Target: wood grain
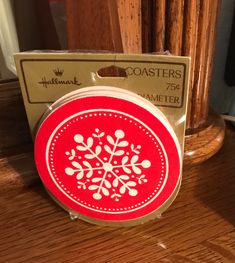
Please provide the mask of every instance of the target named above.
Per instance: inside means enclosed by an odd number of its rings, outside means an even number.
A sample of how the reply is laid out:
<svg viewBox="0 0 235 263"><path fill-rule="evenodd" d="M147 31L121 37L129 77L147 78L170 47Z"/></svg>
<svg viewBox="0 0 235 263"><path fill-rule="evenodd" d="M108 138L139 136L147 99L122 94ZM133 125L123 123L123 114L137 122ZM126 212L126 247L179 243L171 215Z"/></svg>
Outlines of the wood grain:
<svg viewBox="0 0 235 263"><path fill-rule="evenodd" d="M210 17L211 13L210 11L211 7L210 5L210 1L201 1L200 4L199 22L198 29L197 39L196 56L196 62L195 66L196 70L194 74L194 79L192 96L192 100L191 102L193 106L191 109L190 128L197 128L207 120L200 118L200 113L201 107L208 107L208 105L202 105L202 94L205 87L203 86L204 82L206 62L208 58L207 56L208 50L207 39L211 28L210 21Z"/></svg>
<svg viewBox="0 0 235 263"><path fill-rule="evenodd" d="M159 51L163 48L169 50L172 55L182 55L191 57L190 81L189 83L188 108L186 124L187 132L188 136L186 140L186 153L185 157L188 161L195 162L206 160L219 150L223 142L224 134L224 125L222 120L219 120L220 117L214 118L215 123L210 123L212 118L208 115L209 105L209 93L211 81L211 74L213 66L213 60L215 45L215 39L218 15L220 7L219 0L214 1L210 0L206 1L202 0L182 0L178 1L174 0L160 0L155 2L155 9L153 22L155 26L154 35L154 51ZM213 138L215 143L210 143Z"/></svg>
<svg viewBox="0 0 235 263"><path fill-rule="evenodd" d="M201 129L193 130L194 132L187 130L185 139L184 158L184 162L189 164L193 164L202 162L208 159L216 153L222 146L224 140L225 132L225 125L223 119L218 115L212 112L211 111L207 118L207 122L205 124Z"/></svg>
<svg viewBox="0 0 235 263"><path fill-rule="evenodd" d="M166 36L165 49L170 51L171 54L176 55L181 55L182 43L182 36L184 19L184 0L167 0L166 3L166 17L167 15L166 24L166 31L165 29Z"/></svg>
<svg viewBox="0 0 235 263"><path fill-rule="evenodd" d="M154 32L153 25L153 18L154 20L153 13L153 1L151 0L142 0L141 3L141 8L142 26L141 24L142 30L142 52L145 53L149 53L153 52L153 36Z"/></svg>
<svg viewBox="0 0 235 263"><path fill-rule="evenodd" d="M17 147L23 147L27 148L27 145L31 144L31 139L28 127L27 119L25 113L23 101L20 90L18 81L12 80L14 81L0 83L0 109L1 107L0 114L0 157L7 154L7 153L11 154L12 147L15 147L15 150L17 150Z"/></svg>
<svg viewBox="0 0 235 263"><path fill-rule="evenodd" d="M59 50L61 49L58 36L55 25L53 19L50 7L50 4L48 0L33 0L33 1L35 5L35 12L37 17L37 21L39 25L39 31L41 44L40 47L42 49L46 49Z"/></svg>
<svg viewBox="0 0 235 263"><path fill-rule="evenodd" d="M154 26L155 24L154 37L154 51L157 52L164 52L166 48L165 47L165 36L166 10L166 0L155 0L154 17L156 18L153 20Z"/></svg>
<svg viewBox="0 0 235 263"><path fill-rule="evenodd" d="M189 1L185 1L184 14L184 26L183 33L182 54L184 56L190 56L191 58L190 80L189 86L188 97L188 113L190 113L192 109L192 102L191 104L194 84L194 75L197 68L195 68L196 56L197 34L198 26L199 12L200 4L200 0L191 0ZM190 122L191 114L187 114L187 117L186 128L190 128Z"/></svg>
<svg viewBox="0 0 235 263"><path fill-rule="evenodd" d="M9 146L5 145L8 150L7 154L2 154L0 160L0 187L1 191L0 198L0 248L1 262L18 263L28 262L33 263L43 263L96 262L103 263L107 262L118 263L122 262L129 263L137 262L208 263L235 262L235 208L233 200L235 199L235 157L234 153L235 143L235 131L234 127L227 126L227 135L222 149L208 161L196 166L188 165L184 166L182 186L178 196L172 206L160 218L140 226L128 228L112 228L95 226L79 221L71 221L67 213L60 208L51 200L41 184L34 165L32 147L31 143L27 149L20 143L28 140L27 132L20 132L21 136L19 144L8 141ZM5 111L5 117L1 121L0 132L5 129L5 123L8 123L9 138L14 138L11 128L16 135L19 131L13 127L19 127L22 120L20 108L15 113L15 118L8 118L8 111ZM0 103L0 113L4 104ZM13 96L14 101L19 100L19 94L17 99Z"/></svg>
<svg viewBox="0 0 235 263"><path fill-rule="evenodd" d="M118 15L121 35L121 39L123 47L123 52L126 53L141 53L142 51L141 25L142 21L141 20L141 0L117 0ZM110 0L114 2L116 1Z"/></svg>
<svg viewBox="0 0 235 263"><path fill-rule="evenodd" d="M206 120L207 116L208 116L209 104L209 94L211 83L212 74L214 58L215 47L216 39L216 30L218 17L220 8L220 4L221 2L220 0L216 0L216 1L211 0L211 11L210 20L209 22L211 26L208 36L207 47L207 59L205 67L205 72L203 85L205 88L203 89L201 102L202 100L202 105L205 105L205 107L201 107L200 115L200 119L205 120Z"/></svg>
<svg viewBox="0 0 235 263"><path fill-rule="evenodd" d="M118 52L122 52L123 50L120 28L118 16L118 12L117 5L116 1L110 0L97 1L95 0L66 0L67 31L68 47L70 49L100 50L106 50Z"/></svg>

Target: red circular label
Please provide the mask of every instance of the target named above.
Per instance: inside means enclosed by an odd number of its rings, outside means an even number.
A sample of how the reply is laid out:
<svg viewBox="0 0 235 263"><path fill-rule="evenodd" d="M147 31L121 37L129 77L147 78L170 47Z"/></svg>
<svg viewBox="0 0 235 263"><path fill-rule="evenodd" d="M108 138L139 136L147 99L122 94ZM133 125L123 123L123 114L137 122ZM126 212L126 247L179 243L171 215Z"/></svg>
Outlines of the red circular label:
<svg viewBox="0 0 235 263"><path fill-rule="evenodd" d="M154 212L166 202L173 193L179 181L180 173L180 159L178 149L171 133L159 119L141 107L131 102L115 98L98 96L94 97L80 98L66 103L55 110L47 117L38 130L35 142L35 159L38 171L46 187L62 204L75 211L86 216L100 220L119 221L131 220L139 218Z"/></svg>

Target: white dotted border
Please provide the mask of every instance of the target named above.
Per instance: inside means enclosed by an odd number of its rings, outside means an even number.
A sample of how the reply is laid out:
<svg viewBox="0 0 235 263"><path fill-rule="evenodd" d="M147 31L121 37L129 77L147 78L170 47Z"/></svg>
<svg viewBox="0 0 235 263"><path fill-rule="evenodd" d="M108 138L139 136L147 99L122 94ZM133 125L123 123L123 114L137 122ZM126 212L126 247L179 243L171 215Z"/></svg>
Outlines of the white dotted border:
<svg viewBox="0 0 235 263"><path fill-rule="evenodd" d="M84 114L69 121L62 126L54 137L52 141L49 153L50 163L51 169L54 176L56 180L64 191L75 201L75 200L88 207L88 209L91 208L97 209L103 211L117 212L122 211L128 211L139 207L143 205L152 199L158 192L161 187L164 180L166 166L165 168L165 161L163 157L163 153L160 148L156 139L147 129L137 122L127 118L126 116L123 116L119 113L114 113L116 114L105 112L98 112L94 113ZM95 117L98 116L111 117L123 119L127 121L140 129L151 139L158 150L162 166L161 174L156 188L145 200L140 202L137 204L131 206L120 208L110 208L95 206L84 201L79 198L69 191L60 180L57 175L55 171L53 157L55 142L56 144L57 140L69 126L81 120L86 119L90 117Z"/></svg>

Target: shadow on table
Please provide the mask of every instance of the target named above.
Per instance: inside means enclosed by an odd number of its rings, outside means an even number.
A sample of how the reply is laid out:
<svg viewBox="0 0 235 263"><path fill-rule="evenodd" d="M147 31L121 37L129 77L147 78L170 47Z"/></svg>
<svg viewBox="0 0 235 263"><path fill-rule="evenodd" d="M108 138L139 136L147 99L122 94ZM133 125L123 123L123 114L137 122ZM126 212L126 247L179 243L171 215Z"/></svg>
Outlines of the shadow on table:
<svg viewBox="0 0 235 263"><path fill-rule="evenodd" d="M215 212L222 216L224 219L228 220L231 224L235 225L235 202L234 204L235 196L235 133L235 129L231 125L227 125L227 132L224 144L221 150L217 154L207 161L195 168L199 170L197 174L201 176L199 177L195 192L196 198L200 200L204 205L209 207Z"/></svg>
<svg viewBox="0 0 235 263"><path fill-rule="evenodd" d="M26 149L31 142L31 137L29 131L27 119L25 111L22 97L20 93L20 89L17 81L13 81L6 84L0 84L0 158L3 158L7 156L19 153L21 147L26 150Z"/></svg>
<svg viewBox="0 0 235 263"><path fill-rule="evenodd" d="M33 155L33 146L25 110L20 90L18 81L11 81L0 84L0 148L1 172L0 183L1 191L7 191L8 196L14 190L19 191L23 188L26 188L36 184L41 184L35 167Z"/></svg>

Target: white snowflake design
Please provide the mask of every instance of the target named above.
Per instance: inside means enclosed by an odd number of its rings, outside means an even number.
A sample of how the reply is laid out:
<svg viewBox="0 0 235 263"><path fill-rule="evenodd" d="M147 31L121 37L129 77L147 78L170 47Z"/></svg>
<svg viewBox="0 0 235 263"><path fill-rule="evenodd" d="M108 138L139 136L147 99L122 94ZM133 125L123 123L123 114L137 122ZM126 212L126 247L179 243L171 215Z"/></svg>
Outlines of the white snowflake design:
<svg viewBox="0 0 235 263"><path fill-rule="evenodd" d="M77 184L78 189L85 190L87 189L93 192L92 196L95 200L99 200L106 196L118 202L124 194L129 194L129 196L137 196L139 191L135 188L138 184L140 185L146 183L148 180L143 172L143 170L151 167L151 162L148 160L139 161L140 157L141 145L135 145L124 139L125 135L124 131L120 129L115 131L113 136L107 135L98 128L97 127L91 136L85 139L81 134L77 134L73 137L76 144L75 149L68 150L65 153L71 165L65 168L65 173L70 176L76 176Z"/></svg>

